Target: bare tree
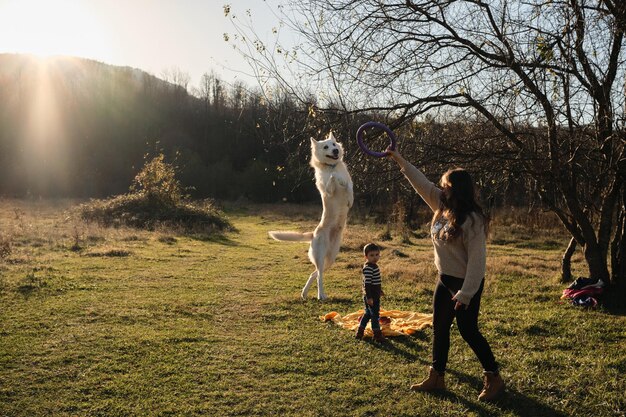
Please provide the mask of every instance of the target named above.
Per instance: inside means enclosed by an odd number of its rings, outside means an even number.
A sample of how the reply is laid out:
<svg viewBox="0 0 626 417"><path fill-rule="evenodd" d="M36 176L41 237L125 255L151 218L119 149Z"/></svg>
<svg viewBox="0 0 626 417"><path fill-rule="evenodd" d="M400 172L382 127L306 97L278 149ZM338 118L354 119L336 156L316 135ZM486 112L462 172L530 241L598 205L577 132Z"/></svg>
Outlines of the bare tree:
<svg viewBox="0 0 626 417"><path fill-rule="evenodd" d="M474 145L484 159L511 158L511 163L494 165L527 176L544 204L557 215L576 243L583 247L590 277L610 281L608 258L612 251L612 279L622 278L625 269L624 180L626 174L625 135L624 2L612 0L395 0L311 0L294 2L293 14L284 17L305 41L298 58L302 75L297 81L314 80L325 83L326 91L335 91L331 102L340 104L348 112L386 112L395 125L413 122L425 114L434 115L443 121L484 119L496 128L500 135L489 142L465 143L458 145L465 151ZM258 56L255 61L266 73L278 70L266 48L257 48ZM285 77L277 74L277 79L285 82ZM564 274L570 273L565 262ZM571 256L571 245L565 256Z"/></svg>
<svg viewBox="0 0 626 417"><path fill-rule="evenodd" d="M166 81L172 84L181 88L186 93L187 93L190 80L190 75L186 72L177 67L170 67L172 68L164 69L161 73L161 78Z"/></svg>

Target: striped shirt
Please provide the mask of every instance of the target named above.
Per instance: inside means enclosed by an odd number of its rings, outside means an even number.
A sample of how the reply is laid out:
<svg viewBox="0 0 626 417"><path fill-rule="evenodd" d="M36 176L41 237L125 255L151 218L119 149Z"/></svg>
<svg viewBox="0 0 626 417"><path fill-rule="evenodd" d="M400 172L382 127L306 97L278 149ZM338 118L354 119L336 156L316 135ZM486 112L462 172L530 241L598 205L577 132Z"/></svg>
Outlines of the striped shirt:
<svg viewBox="0 0 626 417"><path fill-rule="evenodd" d="M377 264L365 263L362 269L363 279L363 289L367 297L370 298L379 299L380 297L382 283L381 274Z"/></svg>

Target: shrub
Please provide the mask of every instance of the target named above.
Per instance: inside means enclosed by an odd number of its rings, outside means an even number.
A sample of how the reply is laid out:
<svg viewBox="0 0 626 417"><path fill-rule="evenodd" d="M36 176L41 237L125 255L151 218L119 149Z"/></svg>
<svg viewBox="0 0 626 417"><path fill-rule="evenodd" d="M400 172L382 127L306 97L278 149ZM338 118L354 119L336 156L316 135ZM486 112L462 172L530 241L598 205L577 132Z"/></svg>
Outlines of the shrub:
<svg viewBox="0 0 626 417"><path fill-rule="evenodd" d="M7 236L0 235L0 259L3 259L8 257L12 252L12 248L11 237Z"/></svg>
<svg viewBox="0 0 626 417"><path fill-rule="evenodd" d="M117 196L104 200L94 200L80 206L80 214L83 219L89 221L94 221L107 226L128 226L145 229L152 230L158 226L181 227L187 231L206 233L218 232L233 228L231 224L217 208L209 201L194 203L190 201L183 195L182 188L176 177L176 168L164 160L164 156L160 154L144 165L133 181L129 193Z"/></svg>
<svg viewBox="0 0 626 417"><path fill-rule="evenodd" d="M131 193L139 196L143 199L159 205L175 206L183 200L182 188L179 181L176 178L176 168L171 164L165 162L163 154L159 154L150 161L146 163L141 171L136 175L130 188Z"/></svg>

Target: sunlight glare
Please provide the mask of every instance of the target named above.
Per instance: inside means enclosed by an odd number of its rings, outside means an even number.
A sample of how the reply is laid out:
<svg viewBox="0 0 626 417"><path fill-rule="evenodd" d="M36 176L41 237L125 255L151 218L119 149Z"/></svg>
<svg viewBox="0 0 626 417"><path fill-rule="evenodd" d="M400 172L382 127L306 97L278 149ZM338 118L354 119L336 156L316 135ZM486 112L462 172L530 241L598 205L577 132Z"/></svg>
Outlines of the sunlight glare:
<svg viewBox="0 0 626 417"><path fill-rule="evenodd" d="M107 32L98 20L94 12L89 9L89 3L73 0L0 0L0 52L27 53L40 56L67 55L85 57L101 60L107 60L111 54Z"/></svg>
<svg viewBox="0 0 626 417"><path fill-rule="evenodd" d="M67 161L68 155L65 140L65 127L58 111L56 88L57 86L51 75L48 59L44 58L38 58L37 65L32 85L34 89L31 104L27 114L25 130L26 139L22 145L29 157L24 163L28 168L32 183L40 190L46 190L51 183L62 185L68 183Z"/></svg>

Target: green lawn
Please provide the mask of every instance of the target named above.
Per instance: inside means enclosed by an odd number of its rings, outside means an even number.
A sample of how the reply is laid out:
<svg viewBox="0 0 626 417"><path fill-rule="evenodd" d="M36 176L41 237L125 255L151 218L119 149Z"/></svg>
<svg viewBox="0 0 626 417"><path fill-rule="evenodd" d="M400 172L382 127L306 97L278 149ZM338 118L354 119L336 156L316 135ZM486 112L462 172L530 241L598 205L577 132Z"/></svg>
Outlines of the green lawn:
<svg viewBox="0 0 626 417"><path fill-rule="evenodd" d="M563 287L557 279L564 239L526 240L501 233L495 224L489 252L488 281L483 299L481 325L500 363L509 393L496 404L481 404L476 399L482 385L480 364L454 328L447 381L449 393L434 395L409 392L409 385L424 376L430 357L430 328L414 337L396 338L384 346L355 341L350 332L320 321L319 316L334 310L344 314L360 309L359 287L360 247L369 240L377 240L383 228L366 224L351 224L338 259L325 280L329 301L299 301L300 289L311 271L306 244L276 242L267 238L268 229L313 229L320 213L317 207L282 209L268 205L226 211L237 231L215 239L187 237L164 230L149 232L126 229L107 229L77 221L67 210L69 202L34 202L0 201L0 237L11 252L0 261L0 416L188 415L238 416L273 415L312 416L624 416L626 412L626 317L613 311L578 309L558 300ZM429 312L435 276L429 240L413 238L407 243L398 238L383 243L381 266L386 294L382 308ZM573 261L576 274L584 272L579 254Z"/></svg>

